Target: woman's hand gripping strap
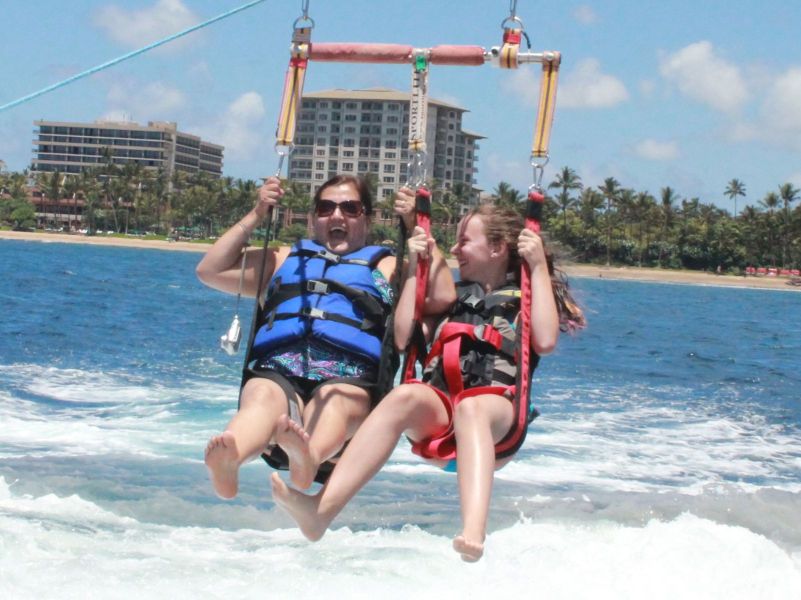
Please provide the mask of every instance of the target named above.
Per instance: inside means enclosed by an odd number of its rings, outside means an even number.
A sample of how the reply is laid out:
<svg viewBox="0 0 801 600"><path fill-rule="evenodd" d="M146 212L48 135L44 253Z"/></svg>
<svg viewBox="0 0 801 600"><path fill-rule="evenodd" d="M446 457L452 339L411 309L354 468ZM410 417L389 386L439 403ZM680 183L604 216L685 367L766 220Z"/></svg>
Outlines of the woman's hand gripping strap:
<svg viewBox="0 0 801 600"><path fill-rule="evenodd" d="M526 261L521 261L521 296L520 319L517 338L517 371L514 403L514 422L509 432L496 446L496 458L513 456L524 442L528 427L531 401L530 395L531 333L531 307L532 301L530 268ZM544 196L539 189L533 189L529 191L526 207L525 227L536 233L540 232Z"/></svg>

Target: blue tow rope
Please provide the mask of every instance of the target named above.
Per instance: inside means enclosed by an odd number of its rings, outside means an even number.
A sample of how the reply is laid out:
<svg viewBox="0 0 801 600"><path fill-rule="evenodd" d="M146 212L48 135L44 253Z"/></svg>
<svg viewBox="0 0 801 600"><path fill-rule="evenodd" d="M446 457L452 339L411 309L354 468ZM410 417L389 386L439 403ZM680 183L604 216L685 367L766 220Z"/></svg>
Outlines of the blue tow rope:
<svg viewBox="0 0 801 600"><path fill-rule="evenodd" d="M105 69L181 37L234 14L252 7L266 0L255 0L231 10L158 41L77 74L57 83L8 103L0 106L0 112L24 103L37 97L65 86L77 80Z"/></svg>

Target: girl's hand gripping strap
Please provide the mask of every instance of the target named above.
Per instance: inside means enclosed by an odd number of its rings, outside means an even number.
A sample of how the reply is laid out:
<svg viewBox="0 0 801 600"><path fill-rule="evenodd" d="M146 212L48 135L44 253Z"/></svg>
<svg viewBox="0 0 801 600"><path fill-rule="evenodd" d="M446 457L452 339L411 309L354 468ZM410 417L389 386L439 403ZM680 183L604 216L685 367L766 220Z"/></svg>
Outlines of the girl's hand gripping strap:
<svg viewBox="0 0 801 600"><path fill-rule="evenodd" d="M515 454L524 441L532 414L536 416L536 412L531 412L530 386L531 342L531 308L532 300L530 267L526 261L522 261L521 270L521 296L520 319L517 338L517 373L514 403L514 422L509 432L496 446L496 458L503 458ZM541 219L544 196L538 189L529 191L526 212L525 227L537 233L541 230Z"/></svg>
<svg viewBox="0 0 801 600"><path fill-rule="evenodd" d="M421 325L430 267L430 257L425 259L418 258L415 277L416 285L415 308L414 312L415 326L413 334L406 351L406 355L404 363L404 381L415 378L415 364L418 359L422 360L425 356L425 342ZM427 236L430 236L431 226L431 192L422 185L417 188L415 197L416 217L416 225L423 228Z"/></svg>

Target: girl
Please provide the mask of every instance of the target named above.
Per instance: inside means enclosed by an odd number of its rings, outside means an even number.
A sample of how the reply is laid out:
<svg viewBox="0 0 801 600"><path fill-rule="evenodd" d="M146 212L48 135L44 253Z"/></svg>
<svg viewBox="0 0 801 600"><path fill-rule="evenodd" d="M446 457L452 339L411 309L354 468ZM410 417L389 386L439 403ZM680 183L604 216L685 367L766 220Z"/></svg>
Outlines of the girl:
<svg viewBox="0 0 801 600"><path fill-rule="evenodd" d="M415 452L443 467L458 449L457 473L463 529L453 542L454 549L468 562L482 558L494 469L501 467L512 458L496 459L495 446L513 426L514 417L512 403L516 370L514 351L503 340L493 346L479 341L461 344L459 355L462 393L454 394L452 376L446 373L436 349L442 345L451 323L475 322L477 314L498 333L497 340L514 339L513 330L519 314L519 260L525 260L531 270L531 348L537 356L551 352L556 345L561 323L583 326L583 314L571 301L564 279L556 278L539 236L523 227L523 219L513 210L484 205L464 217L459 225L457 242L451 250L458 262L461 281L457 293L458 299L434 333L434 341L422 381L409 382L392 390L358 430L326 485L315 495L306 495L288 487L275 473L272 478L274 499L288 511L308 539L317 541L349 500L366 484L389 458L400 436L406 433ZM397 346L403 349L412 332L416 280L407 274L397 308L395 333ZM417 258L432 253L434 242L418 228L409 242L409 274L413 273ZM291 426L298 440L308 439L300 424ZM422 323L427 338L433 332L431 318Z"/></svg>

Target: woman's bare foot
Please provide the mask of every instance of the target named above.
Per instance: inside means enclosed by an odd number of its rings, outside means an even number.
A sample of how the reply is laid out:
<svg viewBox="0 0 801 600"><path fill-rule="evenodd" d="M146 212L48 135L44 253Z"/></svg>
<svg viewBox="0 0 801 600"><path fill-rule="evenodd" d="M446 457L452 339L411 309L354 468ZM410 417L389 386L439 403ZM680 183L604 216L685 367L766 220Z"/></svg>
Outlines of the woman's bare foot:
<svg viewBox="0 0 801 600"><path fill-rule="evenodd" d="M209 471L211 480L215 490L220 497L228 499L235 497L238 490L238 480L239 458L234 436L230 431L225 431L220 435L214 436L209 440L205 452L205 463Z"/></svg>
<svg viewBox="0 0 801 600"><path fill-rule="evenodd" d="M282 415L277 422L275 438L276 443L285 451L288 457L290 478L294 486L300 489L308 489L312 483L319 467L319 463L312 456L309 444L309 435L301 425L292 420L286 415Z"/></svg>
<svg viewBox="0 0 801 600"><path fill-rule="evenodd" d="M319 496L307 495L289 487L280 477L277 473L272 473L271 478L272 491L274 500L295 520L304 536L311 541L317 541L323 537L329 523L318 515Z"/></svg>
<svg viewBox="0 0 801 600"><path fill-rule="evenodd" d="M460 553L463 561L470 562L477 562L483 555L483 543L468 541L464 536L460 535L453 540L453 546L454 550Z"/></svg>

